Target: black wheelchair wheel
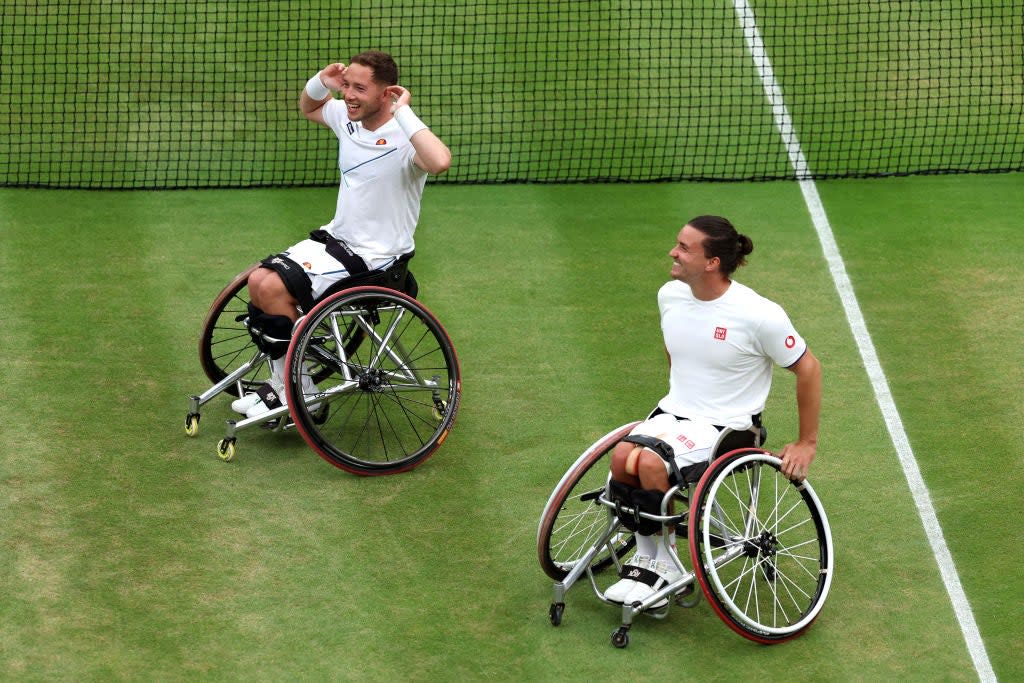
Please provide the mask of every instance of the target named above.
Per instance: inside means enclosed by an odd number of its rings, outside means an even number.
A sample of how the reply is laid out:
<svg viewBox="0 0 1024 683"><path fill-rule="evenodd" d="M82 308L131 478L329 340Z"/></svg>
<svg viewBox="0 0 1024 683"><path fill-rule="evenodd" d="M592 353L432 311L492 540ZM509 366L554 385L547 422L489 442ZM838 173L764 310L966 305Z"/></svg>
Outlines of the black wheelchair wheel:
<svg viewBox="0 0 1024 683"><path fill-rule="evenodd" d="M215 298L204 321L200 335L198 347L201 366L209 380L215 384L224 378L243 363L251 361L258 351L244 323L239 318L247 315L249 301L247 287L248 277L260 264L254 264L235 277ZM262 364L241 380L243 392L253 391L269 377L269 366ZM232 385L225 391L239 397L238 385Z"/></svg>
<svg viewBox="0 0 1024 683"><path fill-rule="evenodd" d="M455 350L445 329L430 311L418 301L398 291L374 286L347 288L323 300L300 321L288 351L288 379L286 386L289 409L295 426L313 450L332 465L359 475L382 475L406 471L422 463L446 440L454 423L461 396L460 370ZM303 373L315 383L315 391L304 385Z"/></svg>

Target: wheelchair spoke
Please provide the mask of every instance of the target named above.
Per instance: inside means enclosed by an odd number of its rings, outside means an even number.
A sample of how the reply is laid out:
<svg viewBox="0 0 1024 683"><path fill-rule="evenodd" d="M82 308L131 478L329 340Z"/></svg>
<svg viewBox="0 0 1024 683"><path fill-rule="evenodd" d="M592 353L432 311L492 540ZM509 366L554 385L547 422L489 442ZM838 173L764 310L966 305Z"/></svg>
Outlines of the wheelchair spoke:
<svg viewBox="0 0 1024 683"><path fill-rule="evenodd" d="M552 538L558 539L551 547L550 552L555 559L564 557L575 558L580 557L592 547L595 536L601 532L607 524L607 514L594 514L603 512L595 507L573 514L563 510L564 514L560 514L557 523L552 532ZM565 569L569 569L574 565L575 560L558 563Z"/></svg>
<svg viewBox="0 0 1024 683"><path fill-rule="evenodd" d="M254 269L255 265L237 276L215 299L204 321L199 341L200 362L206 375L215 386L245 365L253 366L240 379L222 390L237 396L257 386L269 377L269 365L252 363L259 354L245 324L244 320L248 312L248 304L246 284L249 273Z"/></svg>
<svg viewBox="0 0 1024 683"><path fill-rule="evenodd" d="M368 475L398 470L427 457L447 435L458 406L460 386L457 361L443 328L414 300L389 290L369 288L349 294L343 292L313 311L298 333L296 352L302 357L291 361L295 368L300 361L310 363L309 373L317 384L317 393L305 398L306 404L321 407L320 396L327 407L318 414L317 421L303 419L300 431L319 454L338 466Z"/></svg>
<svg viewBox="0 0 1024 683"><path fill-rule="evenodd" d="M699 571L709 580L704 586L720 615L739 632L755 640L766 642L792 637L807 627L818 614L831 581L831 537L818 501L807 484L795 484L782 475L778 458L770 454L754 451L728 457L709 478L710 483L698 492L703 509L698 549L702 557ZM715 528L728 529L731 535L724 544L713 544Z"/></svg>
<svg viewBox="0 0 1024 683"><path fill-rule="evenodd" d="M637 423L632 423L614 430L588 448L566 472L550 496L542 514L538 529L537 541L538 557L544 572L566 590L585 572L593 579L594 574L613 566L618 566L619 562L635 545L633 534L621 528L617 519L602 500L608 477L609 454L616 444Z"/></svg>

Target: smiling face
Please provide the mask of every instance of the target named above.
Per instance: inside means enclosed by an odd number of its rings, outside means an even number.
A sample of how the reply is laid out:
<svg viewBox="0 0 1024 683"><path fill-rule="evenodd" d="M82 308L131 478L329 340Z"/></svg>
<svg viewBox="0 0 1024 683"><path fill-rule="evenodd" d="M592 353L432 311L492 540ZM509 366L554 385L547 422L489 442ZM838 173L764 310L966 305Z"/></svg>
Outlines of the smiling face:
<svg viewBox="0 0 1024 683"><path fill-rule="evenodd" d="M346 68L342 80L342 94L350 120L362 122L367 129L373 130L390 118L390 105L386 92L386 85L378 82L373 78L373 71L370 67L354 62Z"/></svg>
<svg viewBox="0 0 1024 683"><path fill-rule="evenodd" d="M697 282L706 274L715 270L719 261L717 257L708 258L705 254L704 243L705 234L688 224L678 234L676 245L670 250L669 255L673 260L671 271L671 277L691 285Z"/></svg>

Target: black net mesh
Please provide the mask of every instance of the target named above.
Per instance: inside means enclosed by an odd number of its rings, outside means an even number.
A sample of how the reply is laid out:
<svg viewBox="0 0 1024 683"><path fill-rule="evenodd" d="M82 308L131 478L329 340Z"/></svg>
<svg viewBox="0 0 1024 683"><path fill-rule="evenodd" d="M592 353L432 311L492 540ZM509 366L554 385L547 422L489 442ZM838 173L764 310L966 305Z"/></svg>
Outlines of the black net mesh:
<svg viewBox="0 0 1024 683"><path fill-rule="evenodd" d="M462 183L777 179L795 175L763 79L769 66L814 177L1023 170L1024 159L1024 0L914 2L865 0L804 3L790 0L708 1L594 0L325 1L0 0L0 186L115 188L239 187L335 184L338 175L332 134L298 115L297 97L308 77L325 65L369 48L391 51L402 70L401 82L412 91L415 110L452 148L456 165L436 181ZM753 55L747 17L755 21L765 52Z"/></svg>

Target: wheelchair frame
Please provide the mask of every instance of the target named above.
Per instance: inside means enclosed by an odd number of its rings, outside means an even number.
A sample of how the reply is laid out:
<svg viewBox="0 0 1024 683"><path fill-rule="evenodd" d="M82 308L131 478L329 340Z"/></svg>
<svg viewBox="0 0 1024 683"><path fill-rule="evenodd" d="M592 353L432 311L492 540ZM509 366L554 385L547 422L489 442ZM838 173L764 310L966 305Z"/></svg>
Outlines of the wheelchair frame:
<svg viewBox="0 0 1024 683"><path fill-rule="evenodd" d="M733 450L713 458L697 485L674 485L664 494L659 515L639 511L639 516L662 524L661 544L668 543L665 530L674 527L678 536L687 538L692 570L685 567L674 550L669 553L682 577L639 602L621 605L621 624L612 634L611 643L620 649L628 646L635 617L641 613L661 620L669 614L672 603L688 608L698 605L702 593L717 614L734 632L763 645L784 642L803 634L819 615L829 591L834 571L834 557L830 528L823 508L809 481L794 483L780 473L781 459L757 446ZM633 534L622 526L608 491L610 452L639 422L631 422L608 433L587 449L565 473L548 499L538 525L537 544L540 567L555 581L548 619L556 627L562 623L567 592L585 576L595 595L604 603L620 605L606 598L596 575L614 565L617 580L625 556L635 545ZM618 508L630 516L638 511L620 504ZM685 511L673 512L675 504L685 505Z"/></svg>
<svg viewBox="0 0 1024 683"><path fill-rule="evenodd" d="M238 432L256 426L278 432L296 428L314 451L333 465L361 476L403 472L423 462L444 442L453 426L461 398L461 376L457 356L445 329L427 308L415 298L415 280L402 263L402 269L379 271L345 280L328 290L310 310L296 321L287 354L285 385L287 404L253 418L226 420L226 434L217 444L217 454L225 462L235 457ZM248 275L260 265L255 264L234 278L216 297L203 324L199 342L200 362L212 386L200 394L191 396L185 422L186 435L198 435L201 407L223 392L239 397L261 385L270 375L269 357L255 346L246 327ZM309 373L318 387L317 393L306 396L301 390L303 373Z"/></svg>

